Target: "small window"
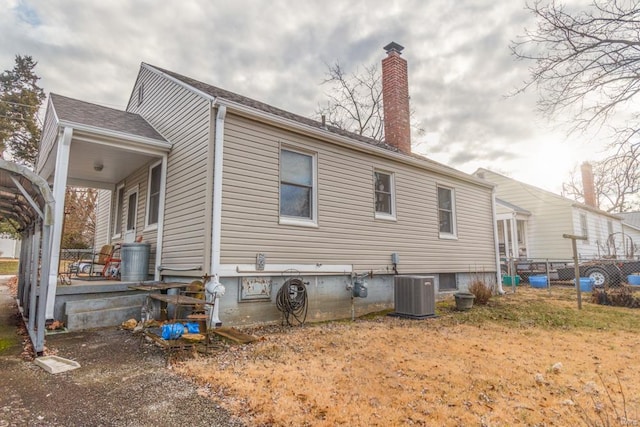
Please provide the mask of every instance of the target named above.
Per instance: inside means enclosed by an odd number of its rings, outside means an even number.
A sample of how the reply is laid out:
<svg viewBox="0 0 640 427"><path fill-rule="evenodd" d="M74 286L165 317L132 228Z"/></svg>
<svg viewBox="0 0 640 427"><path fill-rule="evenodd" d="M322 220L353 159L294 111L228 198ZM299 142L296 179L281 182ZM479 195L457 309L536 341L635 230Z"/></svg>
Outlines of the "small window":
<svg viewBox="0 0 640 427"><path fill-rule="evenodd" d="M580 215L580 219L581 235L587 238L587 240L582 242L588 243L588 237L589 239L588 232L588 228L587 215L583 213L581 214Z"/></svg>
<svg viewBox="0 0 640 427"><path fill-rule="evenodd" d="M124 185L117 187L116 192L114 211L114 217L113 228L112 233L113 237L120 237L122 232L123 220L124 191Z"/></svg>
<svg viewBox="0 0 640 427"><path fill-rule="evenodd" d="M608 220L607 223L608 234L609 236L613 235L614 231L613 230L613 225L612 221Z"/></svg>
<svg viewBox="0 0 640 427"><path fill-rule="evenodd" d="M159 163L150 167L149 176L147 207L147 221L146 225L148 226L157 224L159 216L160 202L161 172L161 163Z"/></svg>
<svg viewBox="0 0 640 427"><path fill-rule="evenodd" d="M316 197L315 180L315 156L287 149L282 149L280 161L280 215L281 223L290 223L303 225L308 224L315 224L316 218L316 205L315 201Z"/></svg>
<svg viewBox="0 0 640 427"><path fill-rule="evenodd" d="M454 192L452 189L441 187L437 187L438 195L438 204L439 226L440 238L451 238L456 236L455 223L455 205Z"/></svg>
<svg viewBox="0 0 640 427"><path fill-rule="evenodd" d="M376 218L394 218L395 216L394 179L393 174L377 171L374 172L375 210Z"/></svg>
<svg viewBox="0 0 640 427"><path fill-rule="evenodd" d="M447 291L453 291L457 290L457 282L455 273L441 273L437 276L439 276L439 285L438 289L440 292Z"/></svg>

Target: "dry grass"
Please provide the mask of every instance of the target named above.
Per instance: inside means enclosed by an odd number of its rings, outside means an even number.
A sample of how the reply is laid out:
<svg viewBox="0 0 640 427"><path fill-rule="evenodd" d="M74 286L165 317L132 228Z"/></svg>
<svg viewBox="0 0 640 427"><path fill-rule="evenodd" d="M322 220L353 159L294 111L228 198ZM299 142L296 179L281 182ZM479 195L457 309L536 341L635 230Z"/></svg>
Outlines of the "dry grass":
<svg viewBox="0 0 640 427"><path fill-rule="evenodd" d="M555 290L551 296L545 291L520 288L517 293L493 298L487 306L475 307L468 312L456 312L451 301L438 306L439 318L425 321L413 321L381 316L353 322L336 322L296 327L266 327L247 331L262 337L261 341L245 346L232 346L210 358L193 359L176 366L177 371L193 377L203 385L202 390L251 425L313 426L426 425L483 425L490 426L583 424L607 416L614 426L619 415L637 423L640 403L640 313L631 309L597 306L584 302L584 310L578 311L571 291Z"/></svg>

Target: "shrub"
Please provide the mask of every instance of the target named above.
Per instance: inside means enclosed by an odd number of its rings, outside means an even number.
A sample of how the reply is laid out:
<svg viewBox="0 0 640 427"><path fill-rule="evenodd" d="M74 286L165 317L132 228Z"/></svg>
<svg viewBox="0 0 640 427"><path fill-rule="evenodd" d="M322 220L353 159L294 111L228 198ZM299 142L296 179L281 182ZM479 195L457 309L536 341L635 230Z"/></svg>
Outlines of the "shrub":
<svg viewBox="0 0 640 427"><path fill-rule="evenodd" d="M492 288L484 283L482 280L476 279L469 285L469 292L475 296L474 304L486 305L490 299L492 295Z"/></svg>
<svg viewBox="0 0 640 427"><path fill-rule="evenodd" d="M640 298L634 295L630 286L626 285L623 285L613 288L595 289L592 294L592 302L597 304L633 308L640 308Z"/></svg>

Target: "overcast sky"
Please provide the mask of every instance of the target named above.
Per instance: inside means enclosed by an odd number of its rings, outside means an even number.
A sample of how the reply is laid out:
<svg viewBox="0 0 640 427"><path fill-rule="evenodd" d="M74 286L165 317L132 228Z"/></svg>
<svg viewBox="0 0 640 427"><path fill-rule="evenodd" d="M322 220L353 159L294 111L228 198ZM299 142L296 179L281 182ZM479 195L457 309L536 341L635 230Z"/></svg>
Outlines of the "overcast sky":
<svg viewBox="0 0 640 427"><path fill-rule="evenodd" d="M313 116L318 104L324 100L327 87L321 85L329 63L339 61L348 71L364 65L379 64L385 55L382 47L392 40L406 47L402 55L408 61L411 108L426 134L413 139L414 150L435 160L469 173L482 166L558 193L570 170L581 161L601 157L602 146L579 137L567 138L562 128L541 118L535 111L536 92L507 97L528 78L528 64L513 60L508 43L522 34L525 27L534 28L533 17L524 10L524 0L307 1L281 0L182 0L178 1L136 0L89 1L85 0L0 0L0 69L12 69L15 54L30 55L39 62L36 71L47 94L51 92L124 110L141 63L150 63L305 116Z"/></svg>

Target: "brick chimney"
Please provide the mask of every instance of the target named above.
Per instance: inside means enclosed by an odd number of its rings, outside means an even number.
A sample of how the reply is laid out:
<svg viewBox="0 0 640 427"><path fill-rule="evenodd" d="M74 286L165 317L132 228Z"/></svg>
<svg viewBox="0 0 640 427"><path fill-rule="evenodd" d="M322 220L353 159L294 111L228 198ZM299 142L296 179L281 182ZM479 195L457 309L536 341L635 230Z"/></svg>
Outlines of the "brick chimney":
<svg viewBox="0 0 640 427"><path fill-rule="evenodd" d="M598 208L597 200L595 190L593 172L591 164L587 162L583 162L581 166L581 172L583 188L584 200L585 204L593 207Z"/></svg>
<svg viewBox="0 0 640 427"><path fill-rule="evenodd" d="M410 127L410 118L408 84L408 72L407 61L400 56L404 47L392 41L391 43L384 47L388 56L382 60L382 83L384 118L385 142L390 145L397 147L402 152L411 153Z"/></svg>

